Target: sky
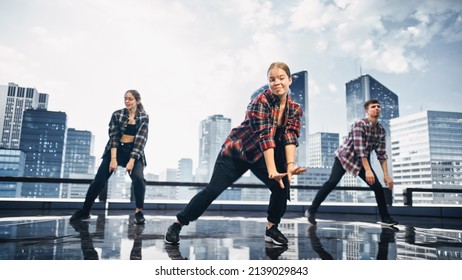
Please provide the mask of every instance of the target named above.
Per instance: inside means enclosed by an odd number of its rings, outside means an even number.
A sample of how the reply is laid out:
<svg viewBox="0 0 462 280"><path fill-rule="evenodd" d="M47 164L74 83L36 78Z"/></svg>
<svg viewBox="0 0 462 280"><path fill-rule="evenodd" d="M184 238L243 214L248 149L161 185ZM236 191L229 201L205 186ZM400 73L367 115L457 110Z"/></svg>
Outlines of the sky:
<svg viewBox="0 0 462 280"><path fill-rule="evenodd" d="M456 0L387 0L298 0L276 1L246 0L177 0L0 0L0 86L11 82L49 94L48 110L67 112L69 128L91 131L95 137L93 153L99 159L108 139L107 129L112 112L124 107L123 97L128 88L140 91L143 104L150 117L149 137L146 147L147 165L146 172L160 174L167 168L176 168L181 158L191 158L196 169L198 159L200 122L210 116L219 113L231 119L233 128L242 122L251 94L267 82L266 70L273 61L285 61L293 72L307 70L309 75L309 133L324 132L346 133L345 83L367 73L399 95L400 117L425 110L462 112L462 0Z"/></svg>

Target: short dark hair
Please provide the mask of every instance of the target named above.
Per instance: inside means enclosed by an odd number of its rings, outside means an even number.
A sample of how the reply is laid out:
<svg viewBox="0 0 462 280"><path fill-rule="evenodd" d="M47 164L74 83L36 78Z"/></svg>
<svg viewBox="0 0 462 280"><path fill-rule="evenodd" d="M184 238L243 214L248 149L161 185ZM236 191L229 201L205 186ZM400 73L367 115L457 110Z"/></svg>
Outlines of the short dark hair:
<svg viewBox="0 0 462 280"><path fill-rule="evenodd" d="M364 109L367 110L369 106L369 105L374 104L379 104L380 106L380 102L376 99L371 99L367 101L364 104Z"/></svg>

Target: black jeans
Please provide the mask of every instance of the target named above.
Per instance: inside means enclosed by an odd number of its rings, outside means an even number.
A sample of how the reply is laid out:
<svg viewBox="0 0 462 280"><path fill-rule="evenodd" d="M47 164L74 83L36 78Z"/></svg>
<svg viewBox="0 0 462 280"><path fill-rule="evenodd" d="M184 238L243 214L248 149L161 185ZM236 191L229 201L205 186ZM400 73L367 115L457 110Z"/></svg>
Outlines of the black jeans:
<svg viewBox="0 0 462 280"><path fill-rule="evenodd" d="M346 171L345 171L340 162L336 157L332 169L331 174L329 178L318 191L308 211L308 212L313 214L316 213L320 205L341 180ZM370 188L374 191L375 196L378 207L379 214L382 219L389 217L389 215L385 198L385 194L382 186L373 170L372 171L375 177L375 181L373 185L369 185L366 181L365 176L365 170L366 169L362 168L358 175L363 181L367 183Z"/></svg>
<svg viewBox="0 0 462 280"><path fill-rule="evenodd" d="M83 210L89 212L95 200L103 189L113 172L109 172L109 167L111 159L111 155L108 151L103 157L103 159L98 169L96 176L89 186L83 206ZM146 187L146 182L144 178L144 172L143 174L144 166L140 160L135 160L134 166L130 177L134 186L135 202L136 208L143 208L144 204L145 191ZM119 166L125 167L130 158L130 153L133 147L133 144L122 143L117 150L117 161Z"/></svg>
<svg viewBox="0 0 462 280"><path fill-rule="evenodd" d="M250 164L242 160L226 156L222 156L220 152L217 158L211 179L207 187L195 195L188 204L177 216L178 221L183 225L187 225L192 221L197 220L205 211L212 202L225 190L244 174L249 169L268 187L271 192L269 203L267 210L267 220L272 223L279 224L282 217L285 213L289 196L289 182L286 176L282 179L286 188L282 189L277 181L268 178L269 175L266 166L265 161L263 157L254 164ZM285 153L282 147L275 149L275 161L278 172L282 173L286 173L285 160Z"/></svg>

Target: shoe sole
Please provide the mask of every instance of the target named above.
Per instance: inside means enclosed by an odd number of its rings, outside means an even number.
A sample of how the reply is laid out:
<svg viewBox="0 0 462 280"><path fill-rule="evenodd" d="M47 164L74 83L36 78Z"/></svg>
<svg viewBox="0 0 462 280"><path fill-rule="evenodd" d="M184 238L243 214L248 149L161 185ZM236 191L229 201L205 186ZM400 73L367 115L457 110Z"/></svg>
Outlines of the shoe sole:
<svg viewBox="0 0 462 280"><path fill-rule="evenodd" d="M387 223L380 221L378 222L377 223L381 225L386 226L392 227L398 225L397 221L396 223Z"/></svg>
<svg viewBox="0 0 462 280"><path fill-rule="evenodd" d="M283 246L287 245L287 243L282 243L277 241L270 237L265 235L265 242L272 243L276 245Z"/></svg>
<svg viewBox="0 0 462 280"><path fill-rule="evenodd" d="M174 243L176 242L171 242L164 238L164 242L169 245L175 245L173 246L179 245L180 242Z"/></svg>
<svg viewBox="0 0 462 280"><path fill-rule="evenodd" d="M88 217L82 218L73 218L75 219L70 218L69 220L70 222L81 221L88 221L92 219L92 217L90 214Z"/></svg>

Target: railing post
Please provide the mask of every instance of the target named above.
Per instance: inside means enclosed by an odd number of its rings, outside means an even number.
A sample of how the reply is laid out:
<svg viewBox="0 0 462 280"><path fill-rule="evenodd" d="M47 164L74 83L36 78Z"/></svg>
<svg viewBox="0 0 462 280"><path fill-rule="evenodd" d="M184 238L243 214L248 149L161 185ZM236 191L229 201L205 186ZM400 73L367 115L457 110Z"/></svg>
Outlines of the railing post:
<svg viewBox="0 0 462 280"><path fill-rule="evenodd" d="M403 204L406 206L412 206L413 203L412 198L412 190L407 188L406 187L403 191Z"/></svg>

